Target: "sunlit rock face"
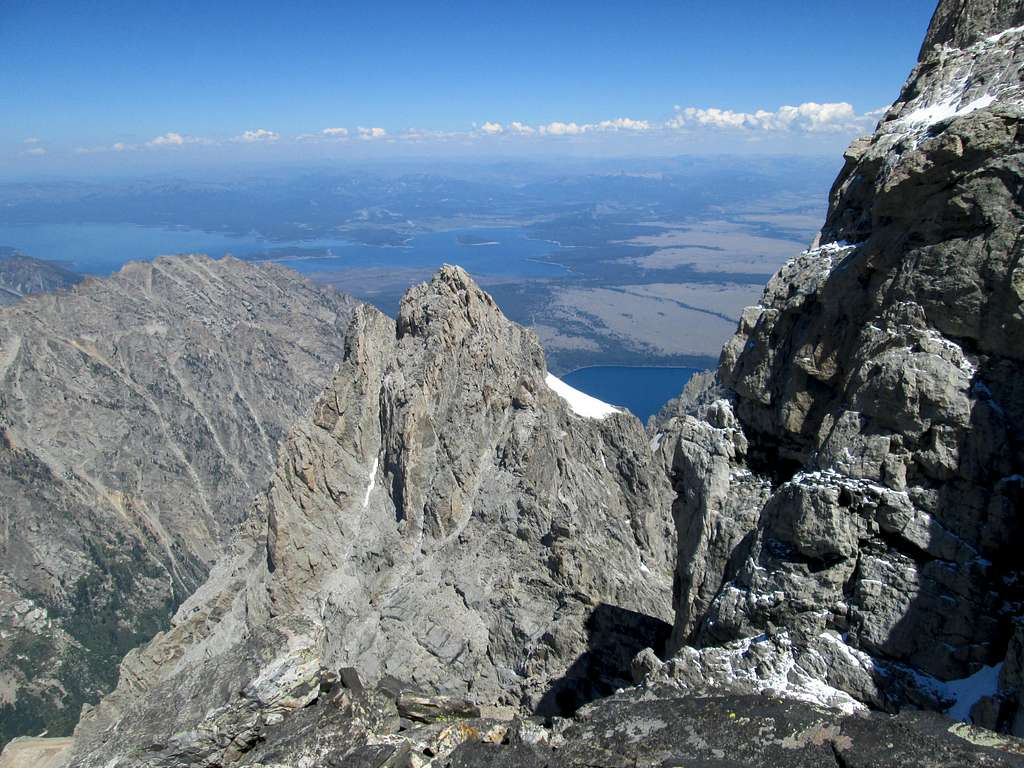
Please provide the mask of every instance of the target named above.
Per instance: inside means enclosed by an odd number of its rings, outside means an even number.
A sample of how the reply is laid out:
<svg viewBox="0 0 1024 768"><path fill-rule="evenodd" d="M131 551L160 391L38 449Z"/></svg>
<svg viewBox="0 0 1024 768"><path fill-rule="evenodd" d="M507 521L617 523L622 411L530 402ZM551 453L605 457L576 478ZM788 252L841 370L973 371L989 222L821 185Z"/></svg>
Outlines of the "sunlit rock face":
<svg viewBox="0 0 1024 768"><path fill-rule="evenodd" d="M664 429L677 439L660 442L678 491L679 559L674 647L706 648L783 630L798 678L808 675L873 706L892 709L909 702L943 710L972 697L975 721L1018 732L1021 566L1018 549L1024 512L1024 281L1022 247L1024 11L1020 2L941 2L917 66L873 136L853 142L831 193L828 217L817 242L774 275L759 305L746 310L736 335L723 350L719 372L721 388ZM989 687L957 682L986 679Z"/></svg>
<svg viewBox="0 0 1024 768"><path fill-rule="evenodd" d="M369 306L356 309L342 360L308 417L297 422L281 447L276 474L228 557L220 562L207 583L180 610L170 631L124 661L120 687L80 726L81 765L106 765L109 751L136 756L153 739L163 747L149 758L166 765L183 758L221 760L231 739L252 746L262 727L316 698L320 669L354 668L366 682L396 680L421 692L461 696L475 702L559 714L629 683L631 656L669 632L674 545L670 488L638 419L579 394L549 376L536 335L509 321L460 268L444 267L430 283L409 290L395 322Z"/></svg>
<svg viewBox="0 0 1024 768"><path fill-rule="evenodd" d="M355 301L333 290L314 286L288 269L233 260L183 255L130 264L109 278L90 278L68 290L26 296L0 311L0 689L0 743L13 736L70 733L84 701L94 702L115 685L120 657L167 625L177 606L201 584L251 500L272 476L277 442L327 383L344 346L344 335ZM21 291L56 288L52 264L31 280L23 271L17 281Z"/></svg>

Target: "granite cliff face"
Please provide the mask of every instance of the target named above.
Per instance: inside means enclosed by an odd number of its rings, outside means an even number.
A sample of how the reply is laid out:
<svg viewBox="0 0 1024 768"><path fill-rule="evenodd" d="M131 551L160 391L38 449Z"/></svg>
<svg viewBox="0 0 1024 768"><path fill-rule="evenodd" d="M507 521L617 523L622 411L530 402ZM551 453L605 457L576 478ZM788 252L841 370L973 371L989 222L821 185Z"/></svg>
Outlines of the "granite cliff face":
<svg viewBox="0 0 1024 768"><path fill-rule="evenodd" d="M669 631L674 536L669 512L672 494L637 419L573 392L548 375L536 335L508 321L462 270L446 266L430 283L413 289L404 297L396 323L368 306L356 310L343 360L309 416L295 424L281 449L276 474L230 556L176 616L173 629L125 659L119 687L79 727L77 765L106 765L110 754L153 765L224 764L250 752L284 716L318 698L325 669L351 668L364 681L392 680L400 690L461 697L475 706L501 706L559 714L628 683L632 655Z"/></svg>
<svg viewBox="0 0 1024 768"><path fill-rule="evenodd" d="M325 384L338 357L354 302L332 291L315 288L287 270L194 256L131 264L109 279L91 279L70 291L27 297L0 313L0 741L22 733L71 732L83 701L95 701L116 682L116 666L126 650L149 639L202 581L223 547L226 535L271 475L278 440Z"/></svg>
<svg viewBox="0 0 1024 768"><path fill-rule="evenodd" d="M832 191L829 212L818 242L774 275L759 306L749 308L721 357L719 388L692 402L691 413L663 425L662 450L679 494L675 509L680 536L673 663L654 672L690 690L702 687L694 668L729 690L759 690L780 685L811 699L823 683L832 702L894 710L907 703L971 716L980 724L1024 734L1021 710L1022 575L1018 548L1024 521L1024 267L1021 256L1024 194L1024 28L1021 2L940 2L917 67L872 137L854 142ZM762 658L758 673L750 667L752 637Z"/></svg>

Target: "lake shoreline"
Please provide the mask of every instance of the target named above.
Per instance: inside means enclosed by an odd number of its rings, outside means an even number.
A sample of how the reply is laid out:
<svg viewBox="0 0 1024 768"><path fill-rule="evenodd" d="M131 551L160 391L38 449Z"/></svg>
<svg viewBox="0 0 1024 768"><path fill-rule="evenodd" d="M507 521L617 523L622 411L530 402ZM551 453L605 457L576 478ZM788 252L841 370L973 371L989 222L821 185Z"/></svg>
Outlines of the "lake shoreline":
<svg viewBox="0 0 1024 768"><path fill-rule="evenodd" d="M624 408L645 423L652 416L658 413L664 405L683 391L687 383L704 369L693 366L670 365L658 365L646 366L633 364L621 366L609 365L595 365L577 369L561 378L566 384L596 399L614 406Z"/></svg>
<svg viewBox="0 0 1024 768"><path fill-rule="evenodd" d="M699 372L704 372L717 369L717 362L714 366L705 368L695 365L671 364L663 364L653 363L649 364L605 362L601 362L577 367L558 375L560 379L578 372L598 368L615 368L620 369L624 368L639 369L674 369L695 370Z"/></svg>

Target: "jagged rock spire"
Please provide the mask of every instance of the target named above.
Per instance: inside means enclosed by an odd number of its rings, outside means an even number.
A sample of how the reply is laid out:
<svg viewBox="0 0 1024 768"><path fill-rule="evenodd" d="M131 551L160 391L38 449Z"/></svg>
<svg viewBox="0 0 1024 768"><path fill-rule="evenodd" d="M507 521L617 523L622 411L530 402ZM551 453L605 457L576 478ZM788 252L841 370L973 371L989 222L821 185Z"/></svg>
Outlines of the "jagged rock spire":
<svg viewBox="0 0 1024 768"><path fill-rule="evenodd" d="M224 739L185 736L215 729L246 741L259 737L248 725L254 707L267 714L279 699L305 703L318 668L355 667L366 681L395 677L413 688L471 697L475 701L559 713L626 682L633 653L668 636L674 544L670 487L653 458L639 420L621 411L597 419L578 416L547 383L543 353L535 334L509 321L461 268L446 266L429 282L406 293L396 323L368 305L357 310L347 336L345 356L308 417L295 424L281 449L277 471L236 551L177 616L175 629L125 661L121 686L81 728L82 766L106 763L103 726L116 720L118 749L130 754L159 732L163 760L196 750L214 760L224 753ZM242 702L224 694L250 688ZM181 705L182 690L196 697ZM176 657L173 667L157 660Z"/></svg>

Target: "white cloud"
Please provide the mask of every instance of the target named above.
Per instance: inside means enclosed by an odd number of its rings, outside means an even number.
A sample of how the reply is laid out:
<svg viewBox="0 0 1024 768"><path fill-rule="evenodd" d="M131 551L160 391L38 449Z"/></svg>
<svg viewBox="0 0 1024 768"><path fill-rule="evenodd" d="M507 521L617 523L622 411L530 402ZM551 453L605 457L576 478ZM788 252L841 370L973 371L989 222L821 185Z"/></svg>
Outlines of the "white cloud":
<svg viewBox="0 0 1024 768"><path fill-rule="evenodd" d="M147 142L147 146L152 147L173 147L187 145L205 145L214 143L211 140L199 137L185 135L175 132L168 132Z"/></svg>
<svg viewBox="0 0 1024 768"><path fill-rule="evenodd" d="M621 117L594 123L583 123L555 121L538 127L534 129L519 123L512 123L511 127L518 128L517 133L533 133L535 129L538 134L552 136L573 136L595 132L616 132L620 131L635 132L650 131L653 125L648 121Z"/></svg>
<svg viewBox="0 0 1024 768"><path fill-rule="evenodd" d="M658 121L621 117L586 123L557 120L542 124L529 124L518 121L501 122L489 120L460 131L446 131L410 128L392 134L382 127L328 127L288 137L292 142L343 142L350 138L388 143L443 141L471 142L486 137L542 137L556 140L611 141L611 135L646 135L658 140L668 140L670 132L695 130L737 132L748 142L764 140L786 134L846 134L869 131L886 108L859 115L847 102L805 102L796 106L784 105L775 110L738 111L716 107L676 107L668 120ZM77 148L79 154L132 151L150 148L173 148L193 144L213 145L223 142L170 131L141 144L119 143L102 147ZM249 144L277 142L283 138L276 132L258 127L233 137L230 142ZM23 138L24 152L42 143L40 138Z"/></svg>
<svg viewBox="0 0 1024 768"><path fill-rule="evenodd" d="M797 106L782 106L777 111L758 110L751 113L715 108L676 107L676 114L664 124L667 128L706 127L721 129L761 131L840 132L864 130L867 116L858 116L851 104L845 102L831 103L806 102Z"/></svg>
<svg viewBox="0 0 1024 768"><path fill-rule="evenodd" d="M651 129L651 125L648 121L642 120L635 120L628 118L619 118L612 120L608 120L602 121L596 124L584 126L584 128L603 131L634 131L636 132L647 131Z"/></svg>
<svg viewBox="0 0 1024 768"><path fill-rule="evenodd" d="M432 140L437 141L446 141L456 139L465 139L474 136L473 132L443 131L415 128L408 128L395 137L391 137L382 131L376 138L386 138L390 143L398 140L419 142ZM374 138L371 136L367 136L363 138Z"/></svg>
<svg viewBox="0 0 1024 768"><path fill-rule="evenodd" d="M538 132L545 135L563 136L564 135L577 135L586 131L587 126L582 126L574 122L564 123L566 122L555 121L539 127Z"/></svg>
<svg viewBox="0 0 1024 768"><path fill-rule="evenodd" d="M32 145L41 143L41 139L37 137L28 137L23 140L24 144Z"/></svg>
<svg viewBox="0 0 1024 768"><path fill-rule="evenodd" d="M178 133L173 132L169 132L155 138L147 143L151 146L183 146L186 142L185 137Z"/></svg>
<svg viewBox="0 0 1024 768"><path fill-rule="evenodd" d="M276 141L280 138L278 133L260 128L255 130L248 130L233 139L235 141L245 143L270 142Z"/></svg>
<svg viewBox="0 0 1024 768"><path fill-rule="evenodd" d="M47 154L47 150L40 146L33 146L26 150L22 153L29 156L43 156Z"/></svg>
<svg viewBox="0 0 1024 768"><path fill-rule="evenodd" d="M137 149L137 146L122 142L118 142L112 145L108 145L87 147L77 147L74 151L75 154L82 155L86 155L111 152L122 152Z"/></svg>

